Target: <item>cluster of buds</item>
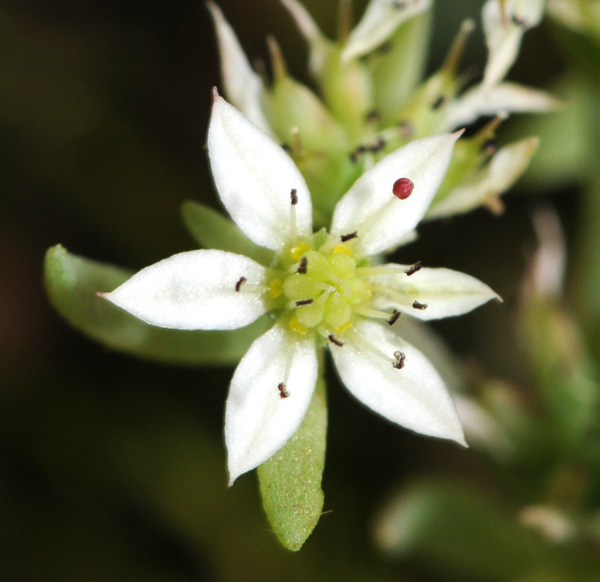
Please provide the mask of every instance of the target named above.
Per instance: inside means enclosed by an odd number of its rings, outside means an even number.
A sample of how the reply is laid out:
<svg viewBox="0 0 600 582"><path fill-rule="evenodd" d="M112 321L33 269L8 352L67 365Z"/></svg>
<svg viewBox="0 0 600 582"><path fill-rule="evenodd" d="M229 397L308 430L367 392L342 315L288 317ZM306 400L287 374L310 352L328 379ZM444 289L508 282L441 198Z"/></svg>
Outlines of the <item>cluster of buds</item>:
<svg viewBox="0 0 600 582"><path fill-rule="evenodd" d="M273 37L268 40L273 76L272 83L253 70L232 29L217 6L209 3L216 27L221 54L224 90L227 98L253 123L285 148L303 174L312 193L316 224L328 224L336 203L360 175L386 155L414 140L464 127L485 116L492 119L457 143L447 174L426 214L426 219L466 212L483 204L496 211L502 208L498 196L511 187L526 168L537 147L537 138L526 138L500 148L494 138L497 125L512 112L547 111L558 107L558 100L545 92L505 81L505 76L517 57L523 34L540 21L544 10L544 0L488 0L483 7L482 19L489 56L483 74L459 71L459 65L468 37L475 25L471 19L464 22L440 70L425 80L421 80L431 17L431 0L371 0L357 26L351 29L350 2L341 2L338 42L326 38L303 6L296 0L281 0L297 24L309 47L309 69L319 91L319 95L290 76L280 49Z"/></svg>

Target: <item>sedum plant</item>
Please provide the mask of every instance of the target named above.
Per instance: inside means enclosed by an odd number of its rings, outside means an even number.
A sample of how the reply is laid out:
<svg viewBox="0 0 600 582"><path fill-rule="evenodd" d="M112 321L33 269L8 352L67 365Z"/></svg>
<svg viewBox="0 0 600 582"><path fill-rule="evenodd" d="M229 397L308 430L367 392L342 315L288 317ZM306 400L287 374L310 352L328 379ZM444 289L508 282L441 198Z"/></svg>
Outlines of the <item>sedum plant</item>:
<svg viewBox="0 0 600 582"><path fill-rule="evenodd" d="M446 269L383 262L382 255L415 238L415 228L424 220L465 212L483 204L498 210L498 196L513 184L527 166L537 146L537 138L525 138L499 149L493 137L497 126L511 112L551 110L559 103L546 93L503 81L516 57L523 33L542 19L543 2L487 1L482 11L489 56L482 80L475 82L459 72L459 60L473 23L466 20L440 71L421 81L431 2L372 0L357 26L350 29L349 3L342 3L339 41L326 40L302 5L294 0L282 0L310 45L310 69L321 95L291 78L275 40L269 39L274 80L268 84L249 64L229 24L215 4L208 5L215 21L222 58L225 100L215 90L208 139L209 159L219 197L232 219L193 201L184 204L184 221L204 249L175 255L134 274L72 255L59 245L47 251L46 284L52 303L71 324L110 347L144 357L184 364L237 364L226 405L225 434L230 482L257 467L263 504L275 533L286 548L298 550L315 527L323 508L322 478L327 423L323 349L328 348L342 382L359 401L393 422L419 433L467 444L451 393L425 353L401 336L403 319L427 320L463 314L498 296L488 286L467 275ZM484 116L493 118L464 138L462 128ZM426 343L418 326L413 343Z"/></svg>

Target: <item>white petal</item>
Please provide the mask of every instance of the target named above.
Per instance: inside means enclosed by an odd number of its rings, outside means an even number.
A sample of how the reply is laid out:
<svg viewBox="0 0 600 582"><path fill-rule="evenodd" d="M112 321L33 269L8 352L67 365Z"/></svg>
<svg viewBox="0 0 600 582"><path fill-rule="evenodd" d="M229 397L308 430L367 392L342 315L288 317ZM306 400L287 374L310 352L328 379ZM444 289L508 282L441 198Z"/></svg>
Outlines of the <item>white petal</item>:
<svg viewBox="0 0 600 582"><path fill-rule="evenodd" d="M247 257L218 250L196 250L175 255L140 271L111 293L100 295L147 323L161 327L186 330L223 330L240 328L253 322L267 311L260 292L265 278L265 268ZM246 280L240 287L240 291L236 293L236 285L243 276Z"/></svg>
<svg viewBox="0 0 600 582"><path fill-rule="evenodd" d="M278 251L297 236L309 236L312 232L312 209L310 195L304 179L291 159L280 146L259 130L236 109L220 97L216 95L208 135L208 151L215 183L222 201L239 228L256 244ZM295 220L291 219L292 209L289 196L293 188L297 191L298 203L293 209Z"/></svg>
<svg viewBox="0 0 600 582"><path fill-rule="evenodd" d="M397 274L377 276L370 278L371 285L377 286L371 301L379 309L395 308L405 314L424 320L438 319L465 314L492 299L501 299L494 291L477 279L461 272L443 268L423 268L410 276L404 272L409 266L395 265L387 265L391 267L397 267L401 272ZM414 301L428 306L423 309L413 307Z"/></svg>
<svg viewBox="0 0 600 582"><path fill-rule="evenodd" d="M254 72L247 59L232 28L224 17L221 10L213 3L209 1L207 5L213 18L218 39L221 62L221 69L226 95L233 105L240 109L245 116L265 133L274 135L262 109L262 97L264 89L263 82L259 75Z"/></svg>
<svg viewBox="0 0 600 582"><path fill-rule="evenodd" d="M427 214L427 218L438 218L467 212L479 206L491 197L500 195L512 186L528 167L529 163L539 144L539 139L535 137L529 137L502 148L495 154L489 163L470 180L453 190L438 203L433 205Z"/></svg>
<svg viewBox="0 0 600 582"><path fill-rule="evenodd" d="M414 0L407 2L395 2L391 0L371 0L362 18L358 24L352 31L349 37L347 45L343 50L342 57L345 62L364 55L388 40L390 36L394 33L400 24L422 12L429 9L431 5L431 0Z"/></svg>
<svg viewBox="0 0 600 582"><path fill-rule="evenodd" d="M312 74L318 78L322 72L327 57L331 49L331 43L323 35L313 19L301 3L296 0L281 0L282 3L292 15L300 31L307 41L309 48L309 68Z"/></svg>
<svg viewBox="0 0 600 582"><path fill-rule="evenodd" d="M459 443L465 445L462 428L452 399L442 379L424 355L415 348L379 324L369 321L363 321L356 324L354 333L360 335L361 342L346 341L343 347L332 346L331 350L339 375L350 392L364 404L391 421L422 434L454 440ZM405 356L405 366L401 369L395 369L392 365L395 351L401 351ZM361 344L362 340L381 353L381 357Z"/></svg>
<svg viewBox="0 0 600 582"><path fill-rule="evenodd" d="M228 465L231 484L242 474L265 462L281 448L299 427L307 411L317 380L317 361L315 344L313 336L305 338L286 331L277 324L254 342L238 366L232 380L226 407L225 434L228 453ZM286 383L287 397L282 399L278 386L283 382L288 365L289 373Z"/></svg>
<svg viewBox="0 0 600 582"><path fill-rule="evenodd" d="M447 112L442 128L448 129L469 124L482 116L490 116L505 112L542 112L556 110L563 106L562 102L547 92L512 83L507 82L488 89L482 86L477 86L467 92L460 98L448 104Z"/></svg>
<svg viewBox="0 0 600 582"><path fill-rule="evenodd" d="M484 6L482 14L485 34L489 52L488 61L484 74L483 85L488 88L499 83L505 76L517 57L524 32L528 29L538 25L544 12L544 0L505 0L503 12L501 4L498 0L489 0Z"/></svg>
<svg viewBox="0 0 600 582"><path fill-rule="evenodd" d="M455 142L462 132L451 134L445 134L414 141L385 157L360 177L336 206L332 224L332 234L341 235L358 230L358 238L356 242L359 254L368 255L375 254L397 246L402 239L416 227L426 212L446 172L453 150ZM396 179L409 178L414 184L414 191L407 199L401 200L395 197L392 190Z"/></svg>

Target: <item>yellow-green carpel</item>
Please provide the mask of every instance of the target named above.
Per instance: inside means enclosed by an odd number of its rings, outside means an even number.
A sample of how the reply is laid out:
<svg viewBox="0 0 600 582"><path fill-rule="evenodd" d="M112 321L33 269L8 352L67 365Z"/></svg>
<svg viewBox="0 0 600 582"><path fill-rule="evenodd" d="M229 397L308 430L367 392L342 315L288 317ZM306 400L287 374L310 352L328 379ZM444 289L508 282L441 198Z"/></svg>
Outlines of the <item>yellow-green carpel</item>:
<svg viewBox="0 0 600 582"><path fill-rule="evenodd" d="M274 275L269 284L269 292L275 305L274 312L278 312L285 318L290 329L302 335L314 331L325 337L343 333L351 327L355 315L360 312L362 306L370 299L372 294L369 282L357 275L357 261L363 266L364 260L357 260L354 256L352 240L356 236L352 234L347 237L331 237L316 250L314 237L299 243L281 253L278 266L287 269L274 271Z"/></svg>

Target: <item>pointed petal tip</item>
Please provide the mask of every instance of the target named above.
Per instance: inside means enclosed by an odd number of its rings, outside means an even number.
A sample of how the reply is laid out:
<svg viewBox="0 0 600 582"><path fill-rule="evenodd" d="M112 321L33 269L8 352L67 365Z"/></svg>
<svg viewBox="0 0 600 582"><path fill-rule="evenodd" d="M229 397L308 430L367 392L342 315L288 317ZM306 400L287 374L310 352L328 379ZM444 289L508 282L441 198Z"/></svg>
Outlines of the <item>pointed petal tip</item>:
<svg viewBox="0 0 600 582"><path fill-rule="evenodd" d="M220 95L216 86L213 86L212 91L212 101L213 105L220 99Z"/></svg>
<svg viewBox="0 0 600 582"><path fill-rule="evenodd" d="M458 140L463 134L466 130L466 128L462 128L460 129L455 131L450 135L456 140Z"/></svg>

